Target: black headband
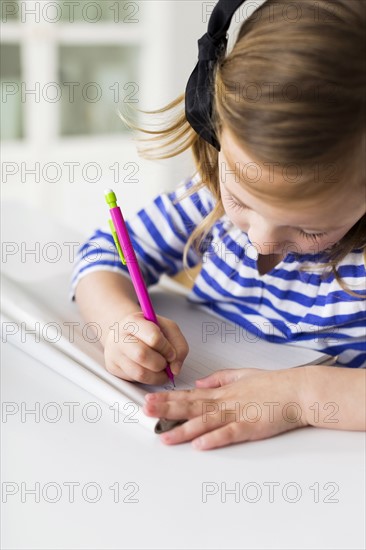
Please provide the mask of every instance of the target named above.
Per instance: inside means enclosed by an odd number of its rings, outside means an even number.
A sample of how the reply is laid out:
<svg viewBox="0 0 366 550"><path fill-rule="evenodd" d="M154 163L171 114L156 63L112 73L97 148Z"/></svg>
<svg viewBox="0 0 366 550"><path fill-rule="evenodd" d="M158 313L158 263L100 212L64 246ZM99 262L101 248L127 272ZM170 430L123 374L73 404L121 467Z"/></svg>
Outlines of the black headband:
<svg viewBox="0 0 366 550"><path fill-rule="evenodd" d="M213 70L216 62L226 51L228 37L227 32L233 15L239 6L247 0L219 0L215 6L208 22L208 30L198 41L199 52L197 65L190 76L186 87L185 98L185 111L187 120L195 131L204 139L220 151L220 145L218 141L211 122L212 110L212 82Z"/></svg>

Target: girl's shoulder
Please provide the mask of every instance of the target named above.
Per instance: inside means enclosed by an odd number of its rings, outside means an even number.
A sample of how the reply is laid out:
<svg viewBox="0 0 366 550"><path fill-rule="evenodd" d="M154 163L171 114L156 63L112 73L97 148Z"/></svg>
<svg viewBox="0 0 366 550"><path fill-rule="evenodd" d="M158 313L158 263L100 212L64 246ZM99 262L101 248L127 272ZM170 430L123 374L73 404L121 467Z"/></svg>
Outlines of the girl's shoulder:
<svg viewBox="0 0 366 550"><path fill-rule="evenodd" d="M366 250L358 248L351 251L347 254L339 261L337 262L335 267L338 275L345 283L356 284L362 289L366 289ZM309 263L315 265L326 261L327 257L323 254L315 254L313 255L304 255L300 260L305 264ZM332 276L331 273L327 281L330 282L333 278L336 280L333 270Z"/></svg>
<svg viewBox="0 0 366 550"><path fill-rule="evenodd" d="M178 200L184 207L192 210L198 209L202 215L208 215L214 207L217 201L212 193L207 186L203 184L200 176L197 172L193 177L188 177L180 181L175 190L169 193L169 198L173 201Z"/></svg>
<svg viewBox="0 0 366 550"><path fill-rule="evenodd" d="M361 248L357 248L348 253L339 263L339 267L347 268L351 273L353 271L360 274L363 273L365 276L366 272L366 249Z"/></svg>
<svg viewBox="0 0 366 550"><path fill-rule="evenodd" d="M338 275L347 286L353 286L363 294L366 292L366 249L355 249L350 252L337 264L336 269Z"/></svg>

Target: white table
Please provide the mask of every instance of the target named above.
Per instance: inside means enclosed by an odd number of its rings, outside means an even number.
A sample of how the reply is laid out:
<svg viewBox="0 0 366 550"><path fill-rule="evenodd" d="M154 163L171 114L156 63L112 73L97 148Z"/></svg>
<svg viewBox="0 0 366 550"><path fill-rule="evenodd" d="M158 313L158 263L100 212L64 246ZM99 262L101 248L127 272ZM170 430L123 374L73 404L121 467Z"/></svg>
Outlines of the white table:
<svg viewBox="0 0 366 550"><path fill-rule="evenodd" d="M2 547L8 549L194 549L295 549L364 549L365 479L364 434L307 428L262 441L246 443L207 452L194 451L189 443L171 447L164 446L155 435L138 425L124 422L115 423L112 412L105 404L9 344L3 347L2 399L11 415L2 418L2 464L3 516ZM35 408L37 402L40 412L39 423L32 414L21 415L22 410ZM27 490L36 488L38 482L39 503ZM71 406L67 402L76 403L74 423L70 418ZM70 498L72 481L74 486L74 503ZM101 417L92 423L98 410ZM238 493L229 493L236 485Z"/></svg>

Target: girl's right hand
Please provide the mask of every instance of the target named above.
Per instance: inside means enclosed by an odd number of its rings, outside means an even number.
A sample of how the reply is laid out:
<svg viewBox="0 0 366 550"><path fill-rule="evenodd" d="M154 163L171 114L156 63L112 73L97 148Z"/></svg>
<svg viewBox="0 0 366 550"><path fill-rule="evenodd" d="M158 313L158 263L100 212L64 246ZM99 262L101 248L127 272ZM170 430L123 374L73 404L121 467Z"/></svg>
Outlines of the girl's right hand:
<svg viewBox="0 0 366 550"><path fill-rule="evenodd" d="M105 364L107 371L116 376L125 380L155 385L162 385L169 381L165 368L168 361L173 375L178 375L189 350L188 344L177 323L167 318L157 315L159 326L152 322L145 319L142 312L138 311L129 314L118 323L114 324L110 330L105 343L104 350Z"/></svg>

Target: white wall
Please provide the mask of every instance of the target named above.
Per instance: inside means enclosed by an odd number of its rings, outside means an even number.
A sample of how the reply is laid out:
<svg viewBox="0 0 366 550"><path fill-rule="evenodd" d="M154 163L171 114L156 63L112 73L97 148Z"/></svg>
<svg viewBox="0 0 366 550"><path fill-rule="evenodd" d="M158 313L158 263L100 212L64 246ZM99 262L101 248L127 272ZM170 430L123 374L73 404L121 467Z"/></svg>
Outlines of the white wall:
<svg viewBox="0 0 366 550"><path fill-rule="evenodd" d="M172 190L179 181L195 169L190 151L169 160L147 161L138 157L135 144L131 138L114 136L86 137L61 139L43 132L45 118L55 116L54 105L40 106L39 117L36 111L28 122L31 139L24 144L5 142L2 146L2 162L14 162L18 173L9 176L2 184L2 200L16 199L47 212L56 219L86 235L97 226L105 224L108 215L103 196L104 187L115 188L127 218L163 190ZM198 52L197 40L206 32L208 18L216 2L202 2L195 0L144 0L141 4L145 19L144 23L143 60L138 84L140 90L138 108L146 110L160 108L184 91L189 76L196 64ZM21 29L26 45L23 51L23 60L25 64L25 79L35 71L41 81L45 63L52 63L54 53L46 52L47 43L59 29L42 23L30 28L26 25ZM93 184L83 177L83 169L92 162L99 164L101 177ZM53 175L52 168L46 181L42 178L42 169L54 161L61 169L61 180L55 183L48 181ZM35 46L35 35L39 41L40 31L44 40L36 66L30 66L29 53ZM39 162L42 180L36 183L33 175L25 172ZM118 162L122 181L114 182L114 171L110 168ZM69 162L77 162L74 181L70 181ZM13 32L7 23L4 36L9 36ZM126 177L134 169L134 183ZM93 177L94 173L91 168L87 178ZM52 70L56 79L57 67ZM230 31L236 26L234 21ZM251 2L253 10L256 3ZM233 39L232 33L229 47Z"/></svg>
<svg viewBox="0 0 366 550"><path fill-rule="evenodd" d="M57 117L57 105L42 102L42 97L40 103L32 105L31 114L26 119L28 138L25 142L2 142L2 163L15 173L2 174L2 200L15 199L33 207L46 211L56 219L87 234L97 226L106 222L108 214L103 197L104 187L111 187L117 190L126 218L161 191L173 189L179 180L194 168L190 153L179 159L160 161L145 161L137 156L136 145L131 137L105 136L60 139L51 132L47 133L45 121ZM200 18L196 19L198 3L190 1L176 2L144 0L140 12L144 14L144 34L142 63L139 81L139 109L154 109L162 106L184 90L186 80L195 63L195 44L189 36L201 28ZM31 87L31 81L47 82L45 66L52 61L52 40L57 27L48 25L41 19L39 24L28 24L29 19L19 23L23 42L23 79ZM83 170L93 162L98 165L101 177L97 182L91 183L95 173L91 167L83 178ZM54 183L50 181L56 174L50 163L55 163L61 175L60 180ZM18 30L7 23L6 33L16 37ZM115 182L115 173L110 167L119 164L120 181ZM40 180L28 171L39 166ZM75 166L74 181L70 178L71 171L69 163L79 163ZM53 78L48 77L48 81L56 79L57 68L54 59ZM36 55L37 63L31 63L30 54L32 50ZM24 106L28 107L33 98L27 96ZM181 26L183 15L186 22L191 20L191 24ZM39 43L40 33L43 32L44 42ZM42 177L43 170L48 167L46 177ZM72 30L73 24L65 23Z"/></svg>

